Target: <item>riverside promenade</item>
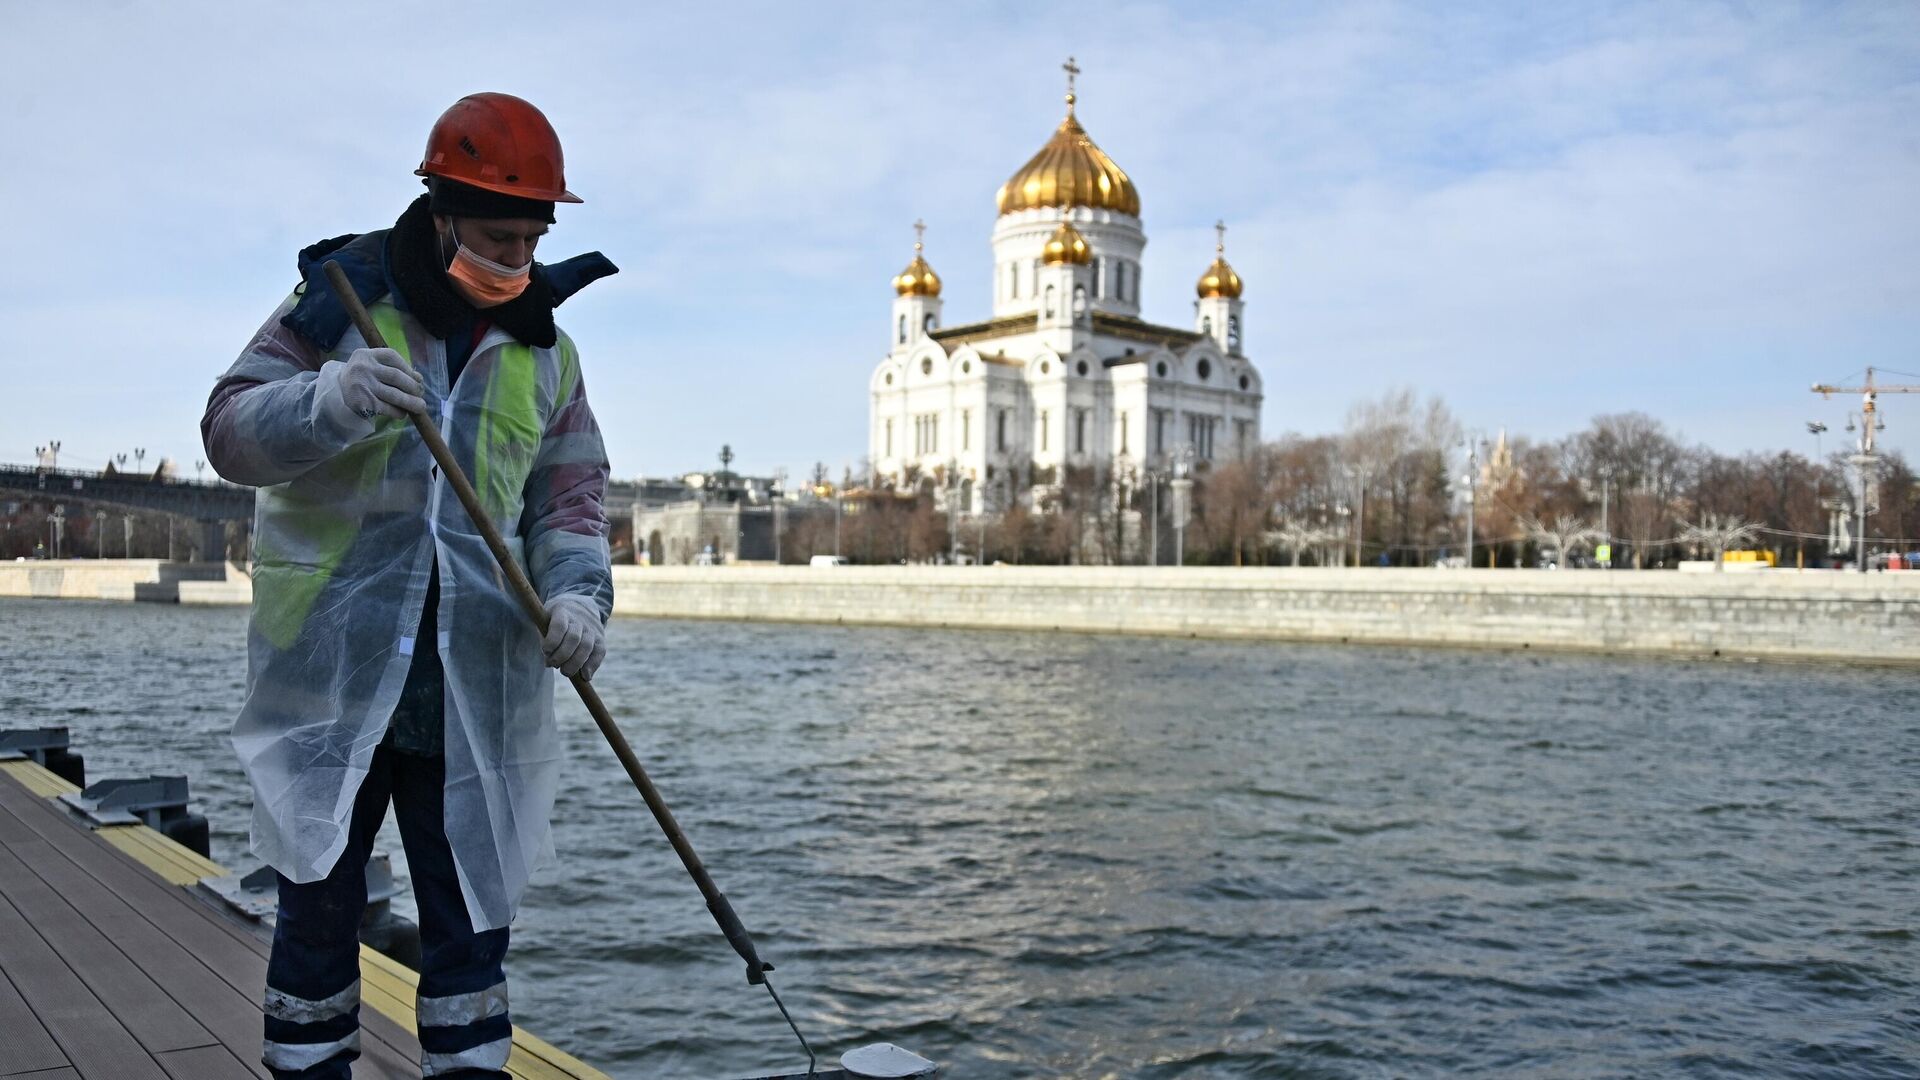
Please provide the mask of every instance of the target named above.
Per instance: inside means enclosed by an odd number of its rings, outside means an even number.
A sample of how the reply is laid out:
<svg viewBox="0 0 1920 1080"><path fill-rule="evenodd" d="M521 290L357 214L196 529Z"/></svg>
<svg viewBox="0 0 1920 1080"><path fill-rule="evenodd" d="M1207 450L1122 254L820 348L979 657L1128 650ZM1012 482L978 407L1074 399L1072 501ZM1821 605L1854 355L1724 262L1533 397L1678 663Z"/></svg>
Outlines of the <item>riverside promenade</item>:
<svg viewBox="0 0 1920 1080"><path fill-rule="evenodd" d="M1468 569L965 566L795 566L643 567L615 566L616 616L1104 633L1216 638L1862 661L1920 665L1920 571L1853 573L1785 570L1712 572ZM183 565L146 560L0 563L0 598L147 600L188 604L246 604L252 593L243 569L230 565L197 581Z"/></svg>
<svg viewBox="0 0 1920 1080"><path fill-rule="evenodd" d="M1853 574L1825 571L1712 572L1464 569L966 566L806 567L616 567L616 614L647 617L1060 631L1218 638L1869 661L1920 665L1920 572Z"/></svg>

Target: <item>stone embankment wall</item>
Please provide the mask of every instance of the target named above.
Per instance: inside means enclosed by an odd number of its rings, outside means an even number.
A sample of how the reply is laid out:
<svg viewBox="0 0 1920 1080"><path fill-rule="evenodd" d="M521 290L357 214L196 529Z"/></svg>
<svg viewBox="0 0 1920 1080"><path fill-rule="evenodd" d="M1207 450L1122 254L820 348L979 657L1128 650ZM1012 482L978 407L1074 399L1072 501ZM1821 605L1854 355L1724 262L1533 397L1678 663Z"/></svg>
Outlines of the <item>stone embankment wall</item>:
<svg viewBox="0 0 1920 1080"><path fill-rule="evenodd" d="M648 617L1116 633L1231 638L1870 660L1920 665L1920 571L1858 575L1822 571L1680 574L1675 572L1385 569L1247 569L1111 567L655 567L615 566L616 614ZM0 564L0 597L247 604L251 585L239 567L189 570L158 560L68 560Z"/></svg>
<svg viewBox="0 0 1920 1080"><path fill-rule="evenodd" d="M0 597L97 600L106 599L133 600L136 585L158 583L165 560L138 559L134 560L34 560L0 563Z"/></svg>
<svg viewBox="0 0 1920 1080"><path fill-rule="evenodd" d="M616 614L651 617L1043 630L1309 641L1428 644L1614 652L1859 659L1920 664L1920 571L1851 575L1825 571L1683 574L1673 572L1390 569L1260 569L1112 567L652 567L616 566Z"/></svg>
<svg viewBox="0 0 1920 1080"><path fill-rule="evenodd" d="M0 562L0 597L156 602L190 604L247 604L251 602L251 581L244 569L234 564L179 563L166 560L36 560Z"/></svg>

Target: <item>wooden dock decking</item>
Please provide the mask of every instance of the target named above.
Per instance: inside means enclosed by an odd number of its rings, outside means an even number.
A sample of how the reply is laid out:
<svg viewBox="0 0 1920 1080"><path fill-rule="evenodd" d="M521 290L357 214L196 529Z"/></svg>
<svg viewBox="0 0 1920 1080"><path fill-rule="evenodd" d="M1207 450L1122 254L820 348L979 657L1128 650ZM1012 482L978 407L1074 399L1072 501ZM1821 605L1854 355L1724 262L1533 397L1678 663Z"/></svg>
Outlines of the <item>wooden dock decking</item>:
<svg viewBox="0 0 1920 1080"><path fill-rule="evenodd" d="M39 1080L263 1080L261 1003L270 941L262 928L224 909L197 889L198 880L227 871L142 825L90 828L51 800L76 788L30 761L0 761L0 1077ZM401 964L362 946L362 1055L354 1067L356 1078L405 1078L420 1076L413 1010L417 976ZM522 1080L609 1080L605 1075L517 1028L508 1072Z"/></svg>

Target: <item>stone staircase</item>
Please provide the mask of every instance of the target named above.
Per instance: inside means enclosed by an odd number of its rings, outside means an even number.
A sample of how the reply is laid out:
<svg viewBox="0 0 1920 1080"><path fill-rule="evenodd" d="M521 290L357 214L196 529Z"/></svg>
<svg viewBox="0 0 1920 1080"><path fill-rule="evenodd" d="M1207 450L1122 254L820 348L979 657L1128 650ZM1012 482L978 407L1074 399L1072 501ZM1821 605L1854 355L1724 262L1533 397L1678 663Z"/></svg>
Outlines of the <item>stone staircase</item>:
<svg viewBox="0 0 1920 1080"><path fill-rule="evenodd" d="M159 567L159 581L134 584L132 599L141 602L194 604L246 604L251 602L251 577L236 564L224 563L164 563Z"/></svg>

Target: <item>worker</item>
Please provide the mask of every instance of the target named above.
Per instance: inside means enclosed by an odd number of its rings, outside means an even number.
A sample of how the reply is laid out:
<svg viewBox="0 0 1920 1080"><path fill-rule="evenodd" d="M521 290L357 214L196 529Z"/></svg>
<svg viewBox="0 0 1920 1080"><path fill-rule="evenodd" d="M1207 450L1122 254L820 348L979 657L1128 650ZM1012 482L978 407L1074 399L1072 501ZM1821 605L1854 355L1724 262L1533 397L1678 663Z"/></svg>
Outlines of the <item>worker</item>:
<svg viewBox="0 0 1920 1080"><path fill-rule="evenodd" d="M612 594L603 496L609 469L573 342L554 325L557 305L615 267L597 252L549 265L532 259L560 204L582 201L566 190L560 142L545 116L526 100L485 92L460 99L434 124L418 171L427 189L387 230L323 240L299 253L300 282L214 386L201 426L208 459L225 479L258 488L247 692L231 738L253 789L252 851L278 871L278 911L266 982L264 1064L277 1080L348 1077L359 1046L358 930L366 904L365 863L391 800L420 914L422 968L416 1004L424 1076L503 1079L512 1037L503 962L511 923L530 876L553 855L549 821L561 767L550 669L590 678L601 661ZM544 602L550 625L544 637L519 608L485 543L409 419L418 412L434 420ZM389 346L369 349L321 268L337 260Z"/></svg>

